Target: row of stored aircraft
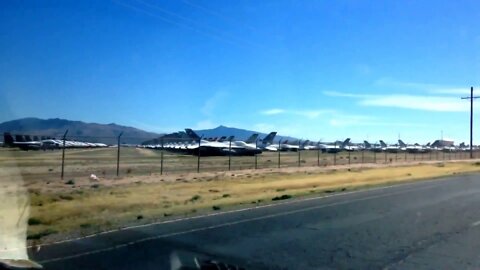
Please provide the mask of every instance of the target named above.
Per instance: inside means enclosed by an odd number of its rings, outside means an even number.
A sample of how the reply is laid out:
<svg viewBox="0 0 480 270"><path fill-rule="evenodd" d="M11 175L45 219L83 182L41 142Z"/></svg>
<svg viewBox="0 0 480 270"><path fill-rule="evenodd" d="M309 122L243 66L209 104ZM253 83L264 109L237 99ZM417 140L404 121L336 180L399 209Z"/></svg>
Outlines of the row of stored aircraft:
<svg viewBox="0 0 480 270"><path fill-rule="evenodd" d="M235 140L234 136L227 137L223 136L219 138L204 138L199 136L192 129L185 129L188 138L166 138L162 144L157 144L143 145L142 147L153 149L164 149L173 152L196 155L209 156L234 155L244 155L251 156L262 153L264 151L289 151L312 150L318 150L324 153L337 153L341 151L356 151L363 150L377 152L383 152L396 153L400 152L417 153L423 153L431 151L462 151L470 149L463 143L458 146L450 146L434 145L429 143L425 145L413 144L405 144L402 140L398 140L398 144L387 144L380 139L379 144L370 144L367 140L360 144L351 143L349 138L343 141L338 141L329 143L321 142L312 142L308 140L291 142L288 140L280 140L274 143L274 139L277 133L272 132L262 139L258 139L259 134L253 134L246 141Z"/></svg>
<svg viewBox="0 0 480 270"><path fill-rule="evenodd" d="M165 139L164 144L146 145L142 147L153 149L163 149L175 152L187 154L207 156L233 155L250 156L262 153L264 151L288 151L311 150L320 150L324 152L332 153L339 152L343 150L352 151L358 147L349 144L350 138L342 142L326 143L320 143L314 144L307 140L296 143L289 143L288 140L273 143L277 132L272 132L262 139L258 139L259 133L252 134L246 141L237 140L232 136L228 137L224 136L216 138L205 139L199 136L191 129L185 129L188 139L177 139L173 138Z"/></svg>
<svg viewBox="0 0 480 270"><path fill-rule="evenodd" d="M32 139L32 137L28 135L17 135L13 136L9 133L4 133L4 147L15 147L25 151L32 150L50 150L63 148L65 146L65 148L93 148L106 147L109 145L102 143L81 142L79 141L65 140L65 143L61 140L44 136L39 137L34 135Z"/></svg>
<svg viewBox="0 0 480 270"><path fill-rule="evenodd" d="M397 144L387 144L380 139L379 144L370 144L367 140L360 144L351 143L349 138L343 141L338 141L329 143L321 142L312 142L308 140L294 140L296 141L283 140L273 141L277 134L276 132L271 132L264 139L259 139L259 133L252 134L246 141L239 140L235 140L234 136L227 137L223 136L219 138L204 138L199 136L191 129L185 129L187 138L166 138L162 144L156 144L142 145L141 147L153 149L164 149L173 152L185 154L208 156L236 155L241 156L251 156L262 153L264 151L287 151L318 150L325 153L337 153L341 151L352 151L365 150L375 152L382 152L397 153L401 152L418 153L423 153L433 151L445 151L447 152L468 150L470 148L463 143L458 146L445 146L429 143L425 145L415 144L407 144L399 139ZM9 133L4 133L4 145L8 147L15 147L25 150L37 150L58 149L63 148L63 140L59 140L54 138L23 135L17 135L13 136ZM65 148L88 148L107 147L107 144L75 141L71 140L65 140Z"/></svg>

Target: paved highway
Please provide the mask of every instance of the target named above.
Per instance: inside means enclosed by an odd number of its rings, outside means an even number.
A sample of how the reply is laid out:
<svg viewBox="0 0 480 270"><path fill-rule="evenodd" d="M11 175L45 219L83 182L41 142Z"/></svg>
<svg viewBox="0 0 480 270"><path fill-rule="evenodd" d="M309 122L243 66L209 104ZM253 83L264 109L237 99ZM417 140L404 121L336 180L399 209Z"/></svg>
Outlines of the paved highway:
<svg viewBox="0 0 480 270"><path fill-rule="evenodd" d="M46 269L170 269L171 261L191 262L193 257L203 260L210 258L252 269L480 269L480 175L465 175L356 192L347 192L323 198L311 198L300 200L287 200L273 206L217 214L210 216L193 218L118 231L74 241L45 246L38 251L29 250L31 258L43 264Z"/></svg>

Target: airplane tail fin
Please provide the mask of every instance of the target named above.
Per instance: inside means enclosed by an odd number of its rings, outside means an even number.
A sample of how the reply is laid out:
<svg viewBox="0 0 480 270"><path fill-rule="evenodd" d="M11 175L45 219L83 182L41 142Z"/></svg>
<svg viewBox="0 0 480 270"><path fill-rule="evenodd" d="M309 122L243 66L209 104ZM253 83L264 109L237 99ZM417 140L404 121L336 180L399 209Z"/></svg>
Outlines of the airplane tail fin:
<svg viewBox="0 0 480 270"><path fill-rule="evenodd" d="M365 139L364 144L366 148L371 148L371 144L367 141Z"/></svg>
<svg viewBox="0 0 480 270"><path fill-rule="evenodd" d="M277 132L272 132L268 134L262 141L263 144L270 144L272 143L275 136L276 136Z"/></svg>
<svg viewBox="0 0 480 270"><path fill-rule="evenodd" d="M342 144L342 148L343 148L349 144L350 140L350 138L347 138Z"/></svg>
<svg viewBox="0 0 480 270"><path fill-rule="evenodd" d="M406 145L403 141L399 139L398 142L401 147L406 147Z"/></svg>
<svg viewBox="0 0 480 270"><path fill-rule="evenodd" d="M229 136L227 139L227 141L233 141L235 137L236 136Z"/></svg>
<svg viewBox="0 0 480 270"><path fill-rule="evenodd" d="M221 137L216 140L216 141L220 142L224 142L225 141L227 137L225 136L221 136Z"/></svg>
<svg viewBox="0 0 480 270"><path fill-rule="evenodd" d="M382 140L378 141L380 142L381 147L387 147L387 144Z"/></svg>
<svg viewBox="0 0 480 270"><path fill-rule="evenodd" d="M258 133L255 133L253 134L244 142L248 144L253 143L255 142L259 135Z"/></svg>
<svg viewBox="0 0 480 270"><path fill-rule="evenodd" d="M303 142L302 147L303 147L309 144L310 142L311 141L307 140Z"/></svg>
<svg viewBox="0 0 480 270"><path fill-rule="evenodd" d="M6 132L4 134L4 145L7 146L13 146L14 144L14 139L12 135L10 133Z"/></svg>
<svg viewBox="0 0 480 270"><path fill-rule="evenodd" d="M25 142L24 136L22 135L20 135L16 134L15 137L15 141L18 142Z"/></svg>
<svg viewBox="0 0 480 270"><path fill-rule="evenodd" d="M186 129L185 130L188 136L192 139L198 140L201 138L191 129L188 128Z"/></svg>

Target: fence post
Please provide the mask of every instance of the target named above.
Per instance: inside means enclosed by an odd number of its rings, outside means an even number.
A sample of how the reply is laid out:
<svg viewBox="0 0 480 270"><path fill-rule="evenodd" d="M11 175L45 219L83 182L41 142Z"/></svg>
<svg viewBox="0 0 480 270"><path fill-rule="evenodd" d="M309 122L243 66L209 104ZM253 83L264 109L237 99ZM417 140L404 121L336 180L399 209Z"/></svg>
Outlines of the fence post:
<svg viewBox="0 0 480 270"><path fill-rule="evenodd" d="M334 165L336 165L336 160L337 152L336 143L337 145L336 141L335 143L334 146L335 144L334 153Z"/></svg>
<svg viewBox="0 0 480 270"><path fill-rule="evenodd" d="M201 172L200 171L200 165L201 149L201 141L203 137L203 134L202 137L201 136L198 140L198 150L197 165L197 173Z"/></svg>
<svg viewBox="0 0 480 270"><path fill-rule="evenodd" d="M407 162L407 151L405 151L404 156L405 154L404 161Z"/></svg>
<svg viewBox="0 0 480 270"><path fill-rule="evenodd" d="M362 159L361 163L364 164L364 155L365 149L362 149L362 156L361 161Z"/></svg>
<svg viewBox="0 0 480 270"><path fill-rule="evenodd" d="M301 165L301 151L299 147L298 152L298 167L302 166Z"/></svg>
<svg viewBox="0 0 480 270"><path fill-rule="evenodd" d="M348 163L350 166L351 162L351 152L349 149L348 154Z"/></svg>
<svg viewBox="0 0 480 270"><path fill-rule="evenodd" d="M116 174L118 178L119 175L119 171L120 155L120 143L121 137L123 133L122 131L118 136L117 141L117 161Z"/></svg>
<svg viewBox="0 0 480 270"><path fill-rule="evenodd" d="M68 129L67 129L64 134L62 139L63 141L62 153L62 157L61 174L61 178L63 181L64 177L64 168L65 152L65 146L66 136L68 132Z"/></svg>
<svg viewBox="0 0 480 270"><path fill-rule="evenodd" d="M229 154L228 167L229 172L231 169L231 148L232 138L230 138L229 143Z"/></svg>
<svg viewBox="0 0 480 270"><path fill-rule="evenodd" d="M320 166L320 147L318 147L317 152L317 166Z"/></svg>
<svg viewBox="0 0 480 270"><path fill-rule="evenodd" d="M386 151L384 155L385 165L387 162L387 157L388 153Z"/></svg>
<svg viewBox="0 0 480 270"><path fill-rule="evenodd" d="M160 168L160 174L163 175L163 170L164 154L164 139L162 136L161 141L161 155L160 159L161 157Z"/></svg>
<svg viewBox="0 0 480 270"><path fill-rule="evenodd" d="M255 169L257 169L257 154L255 154ZM256 141L256 151L258 148L258 138Z"/></svg>
<svg viewBox="0 0 480 270"><path fill-rule="evenodd" d="M376 164L377 163L376 160L376 151L373 152L374 156L374 163Z"/></svg>
<svg viewBox="0 0 480 270"><path fill-rule="evenodd" d="M281 150L281 140L280 138L278 145L278 168L282 167L281 166L280 163L281 165L281 152L280 154Z"/></svg>

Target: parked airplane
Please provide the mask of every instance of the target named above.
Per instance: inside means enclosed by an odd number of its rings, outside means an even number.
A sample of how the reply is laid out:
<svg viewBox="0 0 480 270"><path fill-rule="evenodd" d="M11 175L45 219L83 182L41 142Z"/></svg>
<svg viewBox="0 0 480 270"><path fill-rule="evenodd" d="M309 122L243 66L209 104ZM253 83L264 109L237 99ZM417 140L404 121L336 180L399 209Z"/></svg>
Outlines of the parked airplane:
<svg viewBox="0 0 480 270"><path fill-rule="evenodd" d="M4 147L16 147L22 150L28 151L29 150L51 150L56 149L63 148L63 140L48 139L43 136L43 140L32 140L29 135L15 135L15 139L11 134L7 132L4 135ZM107 147L107 145L102 143L97 143L81 142L66 140L65 143L65 148L84 148L103 147ZM34 139L38 139L38 136L33 136Z"/></svg>
<svg viewBox="0 0 480 270"><path fill-rule="evenodd" d="M348 138L342 143L337 142L333 143L320 143L319 146L322 152L329 153L337 153L343 150L345 150L345 146L347 146L350 141L350 138Z"/></svg>
<svg viewBox="0 0 480 270"><path fill-rule="evenodd" d="M388 145L382 140L379 141L382 148L382 151L384 151L392 153L397 153L401 151L401 150L405 150L407 149L402 149L397 145Z"/></svg>
<svg viewBox="0 0 480 270"><path fill-rule="evenodd" d="M42 145L43 144L39 141L32 141L30 137L30 136L15 135L15 140L11 134L6 132L5 134L4 132L4 146L9 147L17 147L21 149L26 151L31 150L37 150L41 149Z"/></svg>
<svg viewBox="0 0 480 270"><path fill-rule="evenodd" d="M382 152L383 150L383 148L379 145L376 144L372 145L367 141L364 141L364 146L365 148L363 149L375 152Z"/></svg>
<svg viewBox="0 0 480 270"><path fill-rule="evenodd" d="M228 141L208 141L204 140L199 136L191 129L185 129L187 135L194 141L189 144L185 145L184 149L181 145L178 149L185 150L185 152L193 155L212 156L237 155L253 155L258 154L262 152L261 148L255 148L249 147L246 143L242 146L235 142L230 145L230 141L233 137Z"/></svg>
<svg viewBox="0 0 480 270"><path fill-rule="evenodd" d="M400 146L401 149L406 151L410 153L423 153L427 151L426 148L418 144L409 145L405 144L402 140L398 140L398 142Z"/></svg>

